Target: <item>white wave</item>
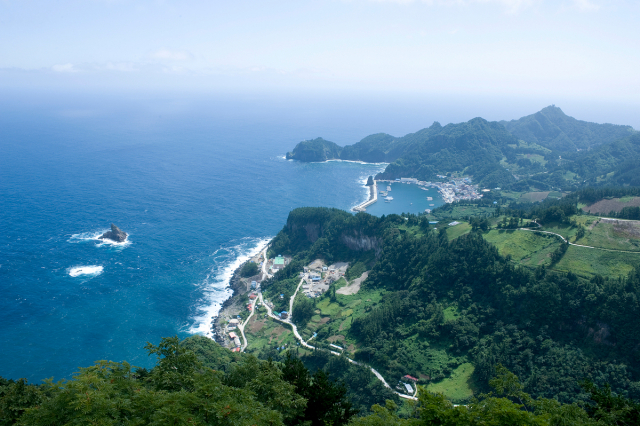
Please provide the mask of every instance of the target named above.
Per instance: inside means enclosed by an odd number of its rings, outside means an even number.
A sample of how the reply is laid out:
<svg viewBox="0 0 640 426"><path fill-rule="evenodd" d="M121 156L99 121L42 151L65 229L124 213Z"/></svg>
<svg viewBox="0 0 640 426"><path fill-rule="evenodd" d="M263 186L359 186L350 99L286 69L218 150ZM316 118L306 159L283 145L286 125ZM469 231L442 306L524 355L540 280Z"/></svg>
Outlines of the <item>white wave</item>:
<svg viewBox="0 0 640 426"><path fill-rule="evenodd" d="M213 253L214 265L205 279L198 285L203 287L205 295L202 305L197 308L197 315L193 318L194 322L187 331L192 334L200 334L209 337L213 337L211 326L213 319L218 316L223 303L234 294L229 285L233 274L237 268L249 259L262 251L273 238L267 238L247 238L242 242L234 246L220 248Z"/></svg>
<svg viewBox="0 0 640 426"><path fill-rule="evenodd" d="M367 165L376 165L385 166L385 167L391 163L381 162L368 162L357 160L352 160L334 159L330 159L325 161L326 162L340 162L353 163Z"/></svg>
<svg viewBox="0 0 640 426"><path fill-rule="evenodd" d="M85 275L90 276L95 276L100 275L103 271L103 266L97 265L89 265L85 266L81 266L73 267L69 269L68 274L72 277L76 277Z"/></svg>
<svg viewBox="0 0 640 426"><path fill-rule="evenodd" d="M111 246L115 248L122 249L129 246L131 243L128 235L124 242L118 242L108 239L100 239L99 237L109 230L107 229L101 231L95 232L89 232L74 234L69 238L68 242L73 243L80 243L90 241L96 242L98 247L103 246Z"/></svg>

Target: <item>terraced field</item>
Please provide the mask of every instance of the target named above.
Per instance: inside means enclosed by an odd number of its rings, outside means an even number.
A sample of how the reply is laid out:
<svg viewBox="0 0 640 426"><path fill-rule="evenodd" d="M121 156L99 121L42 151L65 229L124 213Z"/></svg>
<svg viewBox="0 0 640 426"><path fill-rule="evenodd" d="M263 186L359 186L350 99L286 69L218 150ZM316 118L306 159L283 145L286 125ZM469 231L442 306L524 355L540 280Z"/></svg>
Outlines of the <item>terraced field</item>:
<svg viewBox="0 0 640 426"><path fill-rule="evenodd" d="M549 265L551 253L557 249L561 244L559 238L551 235L519 230L491 230L483 234L484 239L495 245L501 255L505 256L509 255L515 261L524 265L536 267L542 265Z"/></svg>

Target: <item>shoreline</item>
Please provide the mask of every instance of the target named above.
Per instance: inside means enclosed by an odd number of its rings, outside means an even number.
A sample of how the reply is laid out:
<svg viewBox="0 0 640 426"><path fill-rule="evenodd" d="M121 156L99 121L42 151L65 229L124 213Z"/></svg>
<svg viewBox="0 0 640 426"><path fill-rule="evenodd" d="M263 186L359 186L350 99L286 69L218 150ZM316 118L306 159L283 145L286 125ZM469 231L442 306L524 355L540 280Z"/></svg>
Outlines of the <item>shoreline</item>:
<svg viewBox="0 0 640 426"><path fill-rule="evenodd" d="M232 295L221 303L219 311L211 320L210 326L211 332L210 338L218 343L223 347L231 349L227 338L226 325L229 320L236 317L242 312L247 311L243 303L240 303L243 296L252 291L248 285L251 281L257 281L259 286L262 281L267 278L264 273L264 267L257 276L242 278L240 275L240 271L245 264L257 258L264 258L266 262L266 252L272 240L273 239L269 239L256 254L240 264L233 272L228 284L227 288L232 290Z"/></svg>

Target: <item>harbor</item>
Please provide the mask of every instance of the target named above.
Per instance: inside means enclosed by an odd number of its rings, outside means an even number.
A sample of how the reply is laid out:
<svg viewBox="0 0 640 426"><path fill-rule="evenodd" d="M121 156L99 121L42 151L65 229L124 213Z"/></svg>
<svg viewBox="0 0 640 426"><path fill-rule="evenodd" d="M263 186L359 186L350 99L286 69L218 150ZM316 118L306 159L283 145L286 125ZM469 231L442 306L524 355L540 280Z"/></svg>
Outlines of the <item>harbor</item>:
<svg viewBox="0 0 640 426"><path fill-rule="evenodd" d="M412 178L404 178L393 180L374 180L374 184L370 189L370 195L368 200L353 208L353 212L364 211L377 216L392 214L409 213L417 214L422 213L430 213L434 209L443 204L464 200L472 200L482 198L483 194L478 189L477 185L473 185L469 177L452 178L445 182L434 182L422 181ZM385 203L377 203L379 196Z"/></svg>

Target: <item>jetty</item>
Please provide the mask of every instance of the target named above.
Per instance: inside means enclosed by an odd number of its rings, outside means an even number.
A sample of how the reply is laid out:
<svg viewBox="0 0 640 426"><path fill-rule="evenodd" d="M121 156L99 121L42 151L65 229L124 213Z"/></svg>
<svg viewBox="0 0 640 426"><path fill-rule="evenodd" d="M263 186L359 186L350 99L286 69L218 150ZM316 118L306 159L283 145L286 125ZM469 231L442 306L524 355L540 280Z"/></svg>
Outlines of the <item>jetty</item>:
<svg viewBox="0 0 640 426"><path fill-rule="evenodd" d="M373 186L369 186L370 195L368 200L352 208L352 211L358 212L362 212L366 211L366 208L376 202L377 202L378 196L377 186L377 182L375 179L373 182Z"/></svg>

